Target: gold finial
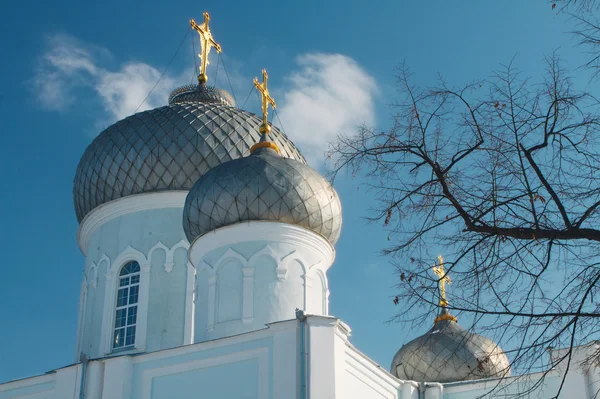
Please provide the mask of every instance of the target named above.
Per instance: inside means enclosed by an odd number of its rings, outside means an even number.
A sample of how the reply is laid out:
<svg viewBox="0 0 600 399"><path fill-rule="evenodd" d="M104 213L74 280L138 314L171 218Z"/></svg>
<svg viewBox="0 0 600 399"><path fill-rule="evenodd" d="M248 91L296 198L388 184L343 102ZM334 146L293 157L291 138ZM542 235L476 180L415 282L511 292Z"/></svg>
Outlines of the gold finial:
<svg viewBox="0 0 600 399"><path fill-rule="evenodd" d="M449 314L445 308L449 305L446 296L446 283L450 284L451 280L447 273L444 269L444 261L442 256L438 254L438 260L439 266L433 266L432 268L435 274L439 277L440 299L439 304L443 309L440 315L435 318L434 323L444 320L449 320L457 322L457 318Z"/></svg>
<svg viewBox="0 0 600 399"><path fill-rule="evenodd" d="M268 75L266 69L263 69L262 72L263 78L263 82L259 84L258 78L255 77L253 82L258 91L261 93L262 99L263 124L260 129L260 133L270 133L270 127L268 124L268 106L270 103L274 110L276 108L276 104L274 99L270 95L268 89L267 83L268 79Z"/></svg>
<svg viewBox="0 0 600 399"><path fill-rule="evenodd" d="M433 270L436 275L441 278L439 280L440 294L441 298L439 304L443 307L448 307L448 302L446 298L446 292L445 287L446 283L450 284L451 280L449 276L445 272L443 264L443 258L440 254L438 257L439 266L433 266Z"/></svg>
<svg viewBox="0 0 600 399"><path fill-rule="evenodd" d="M201 61L198 78L199 83L205 83L208 79L206 73L206 68L209 63L208 58L208 54L213 46L219 54L222 51L221 46L215 42L210 31L209 26L210 17L207 11L203 13L204 21L201 25L196 24L195 20L191 18L190 23L191 27L198 32L200 37L201 51L198 55Z"/></svg>

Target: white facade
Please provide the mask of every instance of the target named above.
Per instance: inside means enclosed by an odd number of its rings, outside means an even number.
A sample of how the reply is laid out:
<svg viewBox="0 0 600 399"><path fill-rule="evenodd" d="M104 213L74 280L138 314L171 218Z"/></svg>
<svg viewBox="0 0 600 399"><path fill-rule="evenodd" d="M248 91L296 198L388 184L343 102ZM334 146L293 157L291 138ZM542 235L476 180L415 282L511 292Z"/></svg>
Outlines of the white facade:
<svg viewBox="0 0 600 399"><path fill-rule="evenodd" d="M332 399L336 398L377 399L471 399L495 389L498 396L517 393L532 388L530 397L549 398L555 395L566 371L563 365L549 371L540 385L541 373L501 380L492 379L444 384L398 380L349 343L350 327L329 315L327 272L335 259L335 249L325 238L302 227L278 222L245 222L221 228L201 236L190 245L186 240L182 226L182 212L187 191L170 191L129 196L105 204L91 211L82 222L78 234L78 243L86 258L85 273L82 284L75 364L36 377L0 384L0 399L79 399L255 398ZM583 361L600 346L593 343L576 350L560 398L592 398L600 389L600 366ZM136 328L132 344L115 348L116 319L121 300L119 290L125 283L136 287L134 300L126 306L136 308L135 318L129 319ZM127 264L140 266L129 278L121 276Z"/></svg>
<svg viewBox="0 0 600 399"><path fill-rule="evenodd" d="M94 359L57 370L47 374L0 385L0 399L61 399L65 398L112 399L228 398L269 399L287 398L304 399L332 399L336 398L369 399L474 399L498 385L498 379L445 384L415 382L398 380L355 348L349 341L350 331L347 325L335 318L324 316L304 316L300 314L298 319L269 324L265 329L221 339L142 354L132 354ZM597 366L587 367L580 360L597 348L595 344L578 349L559 399L585 399L594 397L600 376ZM549 372L543 383L528 395L532 398L552 398L562 380L562 371L557 369ZM498 389L497 396L520 392L535 384L541 375L506 378Z"/></svg>

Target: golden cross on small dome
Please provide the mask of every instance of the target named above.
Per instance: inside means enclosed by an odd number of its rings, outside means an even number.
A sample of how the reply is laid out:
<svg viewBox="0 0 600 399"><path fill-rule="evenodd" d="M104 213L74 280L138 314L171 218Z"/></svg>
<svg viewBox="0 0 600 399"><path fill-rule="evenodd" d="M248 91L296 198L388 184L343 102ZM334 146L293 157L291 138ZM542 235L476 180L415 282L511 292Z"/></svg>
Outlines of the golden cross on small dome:
<svg viewBox="0 0 600 399"><path fill-rule="evenodd" d="M263 123L259 131L262 133L270 133L270 127L268 124L268 106L270 103L274 110L276 108L276 104L274 99L270 96L267 85L268 75L266 69L263 69L262 72L263 78L263 82L259 84L258 78L254 77L254 84L257 89L262 95L262 103Z"/></svg>
<svg viewBox="0 0 600 399"><path fill-rule="evenodd" d="M191 27L198 32L200 37L201 51L198 55L201 61L201 64L199 68L200 73L198 77L199 83L205 83L208 79L206 73L206 68L209 63L208 58L208 54L213 46L219 54L222 51L221 46L216 42L214 40L210 31L209 26L210 17L207 11L203 13L204 18L204 22L200 25L197 24L194 19L189 20Z"/></svg>
<svg viewBox="0 0 600 399"><path fill-rule="evenodd" d="M441 298L439 304L443 307L448 307L448 302L446 298L446 288L445 290L446 283L450 284L451 280L444 269L443 261L443 257L439 254L438 259L439 266L433 266L432 268L435 274L440 277L439 282L440 294Z"/></svg>

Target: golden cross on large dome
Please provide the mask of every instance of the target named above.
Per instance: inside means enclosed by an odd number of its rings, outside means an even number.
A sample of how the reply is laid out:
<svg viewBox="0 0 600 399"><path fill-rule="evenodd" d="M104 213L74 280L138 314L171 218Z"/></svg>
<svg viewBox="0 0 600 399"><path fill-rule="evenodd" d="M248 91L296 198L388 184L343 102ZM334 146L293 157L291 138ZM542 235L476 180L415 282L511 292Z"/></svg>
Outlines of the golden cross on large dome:
<svg viewBox="0 0 600 399"><path fill-rule="evenodd" d="M208 58L208 54L213 46L219 54L222 50L221 47L213 38L209 26L210 17L207 11L203 13L204 18L204 22L200 25L197 24L194 19L190 20L190 26L200 34L201 53L198 55L201 61L201 64L199 68L199 74L198 79L199 83L205 83L208 79L206 73L206 68L209 63Z"/></svg>

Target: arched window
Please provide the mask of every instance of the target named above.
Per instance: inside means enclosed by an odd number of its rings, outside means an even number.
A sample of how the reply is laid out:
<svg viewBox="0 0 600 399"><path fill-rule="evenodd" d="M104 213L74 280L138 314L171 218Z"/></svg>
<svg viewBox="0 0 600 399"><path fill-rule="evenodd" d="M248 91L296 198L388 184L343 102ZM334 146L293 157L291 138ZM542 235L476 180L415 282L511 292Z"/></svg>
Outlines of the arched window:
<svg viewBox="0 0 600 399"><path fill-rule="evenodd" d="M133 347L135 343L136 327L138 308L138 302L140 278L140 266L138 262L134 261L130 261L123 266L119 275L117 296L116 303L116 311L114 327L113 349L119 349Z"/></svg>

